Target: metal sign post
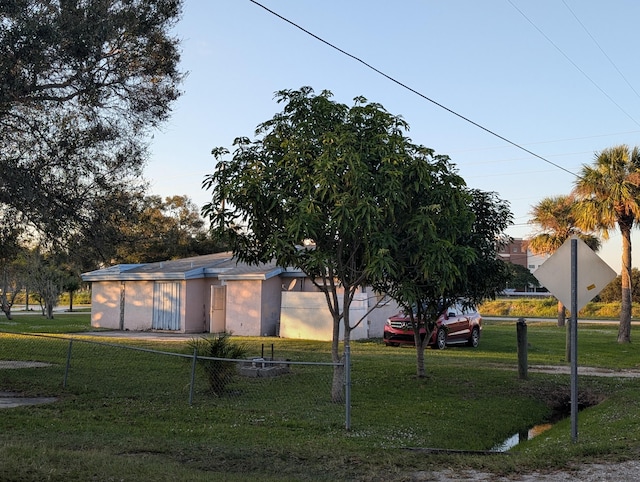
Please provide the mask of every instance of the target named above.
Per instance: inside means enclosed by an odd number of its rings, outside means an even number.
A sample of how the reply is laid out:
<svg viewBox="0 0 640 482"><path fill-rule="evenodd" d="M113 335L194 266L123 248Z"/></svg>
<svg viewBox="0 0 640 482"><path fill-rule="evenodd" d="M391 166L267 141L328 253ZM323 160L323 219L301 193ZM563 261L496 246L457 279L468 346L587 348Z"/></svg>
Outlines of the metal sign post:
<svg viewBox="0 0 640 482"><path fill-rule="evenodd" d="M578 303L577 288L578 282L577 243L577 239L571 239L571 321L570 319L571 328L570 350L571 356L571 435L573 443L577 442L578 432L578 394L577 351L577 333Z"/></svg>
<svg viewBox="0 0 640 482"><path fill-rule="evenodd" d="M577 442L578 392L577 351L577 320L578 312L612 280L616 277L616 273L583 242L575 237L568 240L542 265L533 274L554 296L566 306L570 306L571 316L569 324L570 333L571 379L571 433L573 441ZM578 265L580 269L580 280L578 276Z"/></svg>

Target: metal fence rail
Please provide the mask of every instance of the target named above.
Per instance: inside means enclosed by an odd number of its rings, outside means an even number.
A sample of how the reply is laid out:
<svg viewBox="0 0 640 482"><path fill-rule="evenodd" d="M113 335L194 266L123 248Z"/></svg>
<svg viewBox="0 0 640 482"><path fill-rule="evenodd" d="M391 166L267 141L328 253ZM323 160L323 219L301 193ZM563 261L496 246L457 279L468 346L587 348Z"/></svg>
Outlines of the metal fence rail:
<svg viewBox="0 0 640 482"><path fill-rule="evenodd" d="M169 407L173 404L214 404L221 416L233 417L240 423L254 423L258 419L265 423L277 423L282 420L303 419L320 423L339 424L350 430L350 362L347 348L344 363L281 360L273 359L273 353L265 355L263 350L252 357L241 359L206 357L182 344L173 351L164 351L130 342L105 342L86 339L82 337L0 332L0 391L16 391L33 395L70 394L98 403L124 403L132 399L141 399ZM333 403L331 396L333 370L343 366L345 374L344 404ZM2 370L12 363L18 363L20 370Z"/></svg>

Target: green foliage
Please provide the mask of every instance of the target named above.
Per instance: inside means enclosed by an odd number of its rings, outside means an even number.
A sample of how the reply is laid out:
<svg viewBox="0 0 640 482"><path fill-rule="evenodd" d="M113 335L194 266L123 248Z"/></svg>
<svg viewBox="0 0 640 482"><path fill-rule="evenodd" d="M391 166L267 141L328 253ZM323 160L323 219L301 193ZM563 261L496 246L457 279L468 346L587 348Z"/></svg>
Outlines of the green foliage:
<svg viewBox="0 0 640 482"><path fill-rule="evenodd" d="M238 365L234 362L225 361L231 359L240 359L245 357L247 352L246 346L236 343L230 339L230 333L226 332L211 334L213 335L190 340L188 345L192 350L196 350L197 356L202 357L216 358L214 359L206 359L198 358L198 362L204 369L207 375L210 388L212 393L218 396L222 396L225 392L226 388L236 374Z"/></svg>
<svg viewBox="0 0 640 482"><path fill-rule="evenodd" d="M606 236L611 229L618 228L622 239L621 294L621 313L618 338L619 343L630 343L632 302L631 283L632 258L631 231L640 218L640 150L637 146L631 149L626 145L618 145L604 150L597 155L593 165L584 165L576 181L574 190L578 200L575 208L579 224L586 229L600 231Z"/></svg>
<svg viewBox="0 0 640 482"><path fill-rule="evenodd" d="M621 276L617 276L614 280L609 283L600 293L597 298L604 302L620 302L622 280ZM631 273L631 294L633 303L640 303L640 270L637 268L632 268Z"/></svg>
<svg viewBox="0 0 640 482"><path fill-rule="evenodd" d="M532 288L536 288L540 286L538 281L528 268L519 264L508 263L507 267L509 271L511 279L507 282L507 287L519 291L530 291Z"/></svg>
<svg viewBox="0 0 640 482"><path fill-rule="evenodd" d="M196 256L226 250L226 245L215 241L200 214L198 208L188 196L174 196L163 198L159 196L145 196L138 201L131 215L125 220L120 220L117 227L121 241L114 247L113 259L120 263L147 263Z"/></svg>
<svg viewBox="0 0 640 482"><path fill-rule="evenodd" d="M149 130L158 126L168 117L171 104L179 95L178 86L182 78L177 69L179 58L178 41L170 31L181 12L180 0L98 0L89 2L21 0L0 3L0 119L0 205L14 208L51 242L72 241L71 238L88 237L111 217L126 218L121 198L141 188L140 174L145 160Z"/></svg>
<svg viewBox="0 0 640 482"><path fill-rule="evenodd" d="M534 254L551 254L558 250L571 236L577 236L587 244L592 250L597 251L601 244L600 239L593 235L590 229L586 230L580 228L578 219L579 215L576 208L576 201L574 195L562 195L544 198L533 207L531 223L535 225L538 232L528 241L528 247Z"/></svg>
<svg viewBox="0 0 640 482"><path fill-rule="evenodd" d="M251 263L275 262L279 265L299 268L326 294L334 322L333 361L340 360L338 333L341 322L346 343L350 336L349 306L357 290L368 285L389 293L407 308L428 299L430 312L439 311L432 305L465 295L473 300L494 294L497 287L503 288L508 275L501 261L496 259L496 240L510 221L509 207L492 193L468 189L445 155L436 155L432 149L412 143L406 135L408 124L400 117L389 113L380 105L358 96L351 107L333 101L328 90L316 96L309 86L296 90L283 90L276 94L277 101L284 104L283 111L257 127L257 140L240 137L235 140L231 160L225 148L212 149L218 165L216 172L205 177L203 187L212 190L212 201L203 208L213 227L228 239L233 252L243 261Z"/></svg>

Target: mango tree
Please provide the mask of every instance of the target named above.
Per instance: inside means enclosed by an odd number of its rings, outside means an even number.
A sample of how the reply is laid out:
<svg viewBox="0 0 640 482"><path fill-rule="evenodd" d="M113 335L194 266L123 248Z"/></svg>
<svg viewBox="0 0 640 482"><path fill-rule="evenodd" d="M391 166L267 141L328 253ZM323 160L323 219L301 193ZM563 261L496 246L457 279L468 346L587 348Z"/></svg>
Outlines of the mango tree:
<svg viewBox="0 0 640 482"><path fill-rule="evenodd" d="M257 263L275 260L279 265L295 267L303 270L325 296L333 321L332 358L335 363L342 361L340 342L341 333L346 347L350 342L350 334L360 320L350 320L349 309L356 293L364 286L374 285L374 277L399 274L399 268L389 254L397 252L404 246L421 244L431 251L429 262L435 266L424 267L423 272L437 271L450 280L456 279L457 259L473 257L472 250L454 245L471 228L471 217L467 215L468 196L462 178L454 172L446 156L435 156L433 150L412 143L406 135L408 124L400 117L389 113L380 105L358 96L352 107L333 101L328 90L316 96L308 86L297 90L284 90L277 93L277 101L284 104L283 111L258 126L255 141L242 136L235 140L233 155L226 148L215 148L212 152L218 162L216 171L204 179L203 187L212 190L212 201L203 207L203 214L209 217L213 229L226 236L236 256L244 262ZM334 369L332 399L340 402L343 397L343 368ZM406 232L399 230L394 218L411 212L418 226ZM443 236L436 226L449 225L455 234ZM413 263L420 261L412 258L405 261Z"/></svg>

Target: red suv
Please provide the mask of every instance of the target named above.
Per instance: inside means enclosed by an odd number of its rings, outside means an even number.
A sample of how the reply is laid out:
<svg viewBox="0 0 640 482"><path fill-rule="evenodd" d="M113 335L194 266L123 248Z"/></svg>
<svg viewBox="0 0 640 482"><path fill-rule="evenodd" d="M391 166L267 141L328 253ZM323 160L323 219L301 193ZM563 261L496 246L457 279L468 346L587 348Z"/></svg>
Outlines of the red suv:
<svg viewBox="0 0 640 482"><path fill-rule="evenodd" d="M475 308L471 307L466 308L461 304L455 304L441 314L436 323L436 327L427 345L443 349L448 344L466 344L473 347L478 347L482 326L482 318ZM401 312L387 319L384 329L383 342L388 346L398 346L402 344L414 344L414 336L410 318L406 313ZM419 331L423 338L426 334L426 329L422 326Z"/></svg>

